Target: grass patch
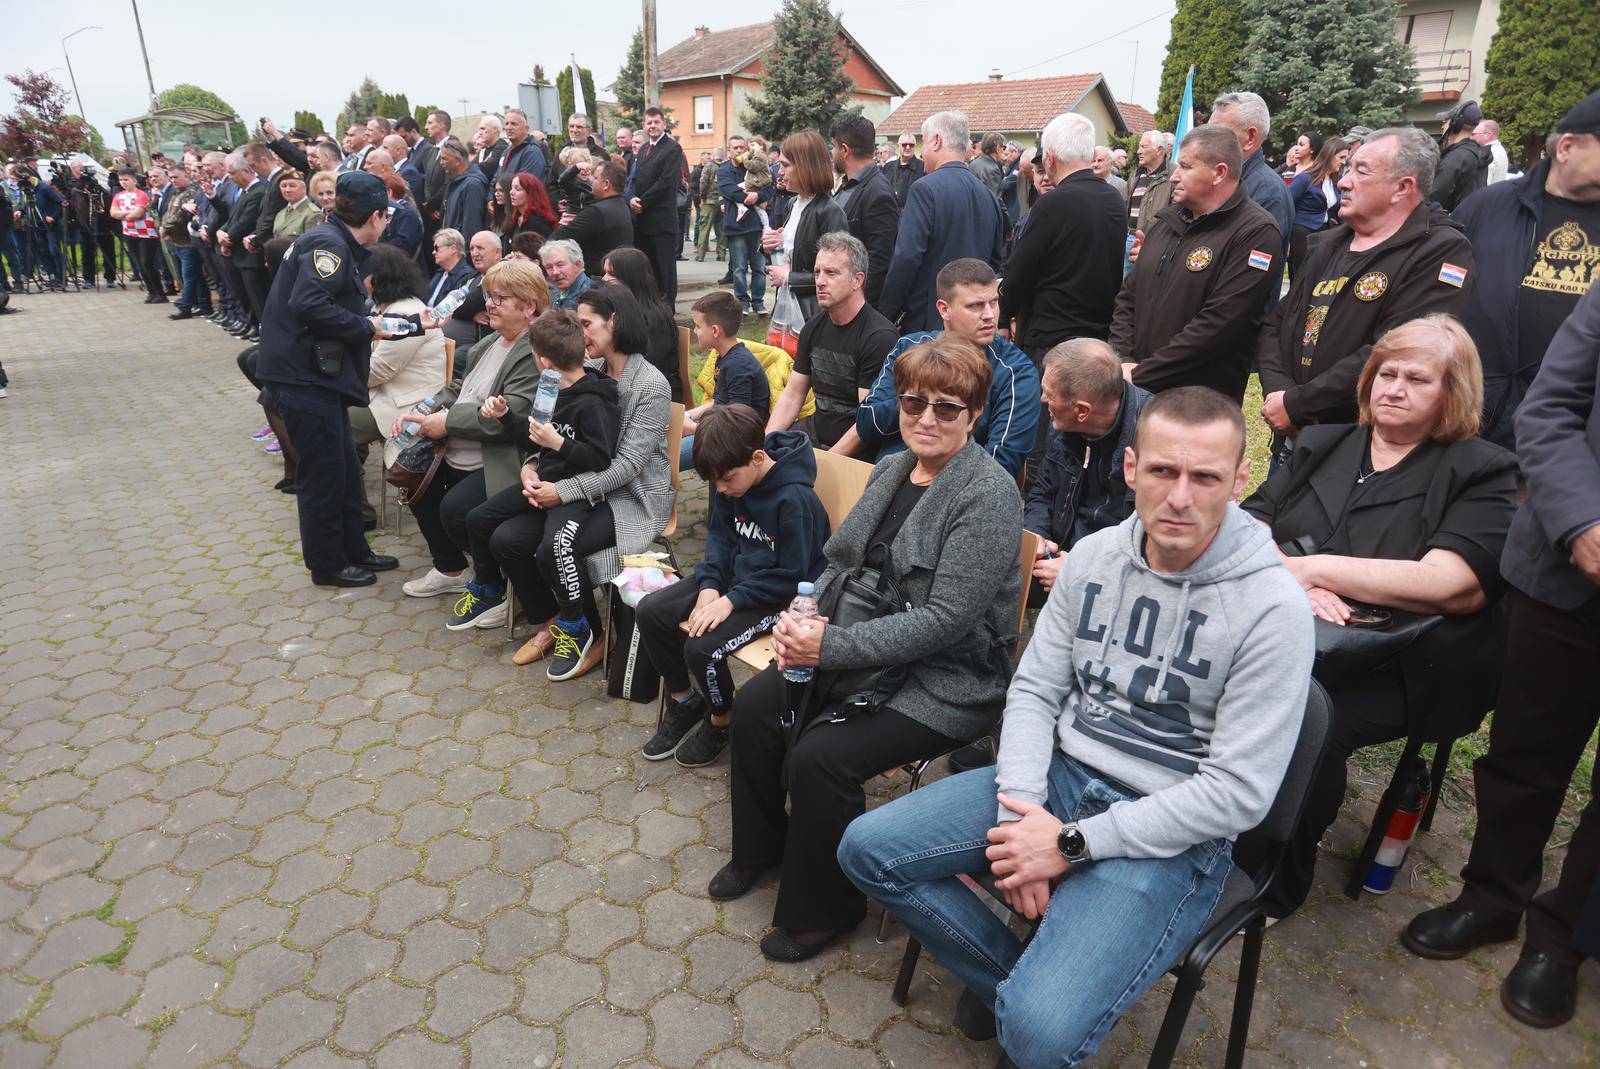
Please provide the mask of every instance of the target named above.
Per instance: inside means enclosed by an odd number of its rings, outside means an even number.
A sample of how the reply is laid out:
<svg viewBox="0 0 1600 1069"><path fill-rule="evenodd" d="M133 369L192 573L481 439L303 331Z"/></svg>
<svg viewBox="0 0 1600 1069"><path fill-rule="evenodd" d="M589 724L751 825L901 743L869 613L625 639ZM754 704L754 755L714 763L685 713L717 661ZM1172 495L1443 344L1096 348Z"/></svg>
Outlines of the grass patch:
<svg viewBox="0 0 1600 1069"><path fill-rule="evenodd" d="M159 1035L176 1021L178 1013L176 1008L169 1008L160 1014L142 1023L138 1027Z"/></svg>

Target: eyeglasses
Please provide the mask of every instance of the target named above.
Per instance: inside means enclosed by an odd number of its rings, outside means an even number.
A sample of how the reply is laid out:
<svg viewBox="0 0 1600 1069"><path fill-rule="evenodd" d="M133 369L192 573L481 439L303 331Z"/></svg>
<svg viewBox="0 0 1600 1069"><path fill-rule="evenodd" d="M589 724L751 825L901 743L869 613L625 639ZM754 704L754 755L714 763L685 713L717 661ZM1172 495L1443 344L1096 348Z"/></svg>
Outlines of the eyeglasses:
<svg viewBox="0 0 1600 1069"><path fill-rule="evenodd" d="M899 410L910 419L919 419L931 404L936 419L942 423L949 423L958 419L960 415L968 410L968 406L952 401L931 401L915 394L899 394L898 399Z"/></svg>
<svg viewBox="0 0 1600 1069"><path fill-rule="evenodd" d="M513 299L506 295L491 294L485 291L483 297L485 305L496 305L504 301Z"/></svg>

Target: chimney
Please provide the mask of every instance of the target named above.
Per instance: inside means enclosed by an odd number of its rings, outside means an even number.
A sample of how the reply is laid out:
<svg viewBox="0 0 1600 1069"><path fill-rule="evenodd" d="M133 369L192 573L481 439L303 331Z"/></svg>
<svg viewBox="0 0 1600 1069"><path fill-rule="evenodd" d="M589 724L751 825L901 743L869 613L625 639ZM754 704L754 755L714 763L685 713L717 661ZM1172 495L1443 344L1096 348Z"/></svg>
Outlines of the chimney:
<svg viewBox="0 0 1600 1069"><path fill-rule="evenodd" d="M710 31L708 26L698 26L694 28L694 36L696 39L708 37Z"/></svg>
<svg viewBox="0 0 1600 1069"><path fill-rule="evenodd" d="M993 68L988 76L989 81L994 82L1001 82L1003 79L1003 73L997 68Z"/></svg>

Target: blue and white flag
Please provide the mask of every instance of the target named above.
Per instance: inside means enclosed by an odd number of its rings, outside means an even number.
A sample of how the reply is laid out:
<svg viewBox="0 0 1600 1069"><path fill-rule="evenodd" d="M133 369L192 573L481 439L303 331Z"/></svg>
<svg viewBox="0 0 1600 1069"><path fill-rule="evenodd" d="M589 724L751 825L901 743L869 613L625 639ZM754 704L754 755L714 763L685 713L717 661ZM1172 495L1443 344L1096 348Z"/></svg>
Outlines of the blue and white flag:
<svg viewBox="0 0 1600 1069"><path fill-rule="evenodd" d="M1174 134L1174 144L1181 141L1193 125L1194 67L1190 66L1188 72L1184 92L1178 112Z"/></svg>

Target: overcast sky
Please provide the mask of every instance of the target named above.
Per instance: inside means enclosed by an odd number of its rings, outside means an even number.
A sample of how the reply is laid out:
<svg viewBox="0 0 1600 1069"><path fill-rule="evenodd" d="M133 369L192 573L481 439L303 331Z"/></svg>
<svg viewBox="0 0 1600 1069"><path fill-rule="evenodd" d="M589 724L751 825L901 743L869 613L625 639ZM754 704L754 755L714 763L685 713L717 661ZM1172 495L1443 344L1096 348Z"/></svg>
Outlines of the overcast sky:
<svg viewBox="0 0 1600 1069"><path fill-rule="evenodd" d="M315 0L199 5L178 0L141 0L139 8L157 90L188 81L218 93L251 126L263 114L287 128L295 110L311 109L330 125L349 92L368 74L387 92L405 92L413 105L433 104L458 113L501 108L515 100L517 82L529 80L535 62L552 78L573 51L581 64L594 70L597 89L613 80L640 17L640 4L629 0L585 0L581 3L412 0L341 4ZM1017 78L1096 71L1106 74L1117 97L1153 108L1173 1L990 3L974 0L834 0L847 28L908 92L925 83L982 80L993 67ZM83 26L101 26L67 43L86 115L113 148L123 143L115 122L144 113L149 94L129 0L2 0L6 32L0 40L0 73L49 70L71 93L60 38ZM664 51L704 20L715 30L755 21L780 7L780 0L719 4L658 0L658 46ZM10 110L9 85L0 85L0 111Z"/></svg>

